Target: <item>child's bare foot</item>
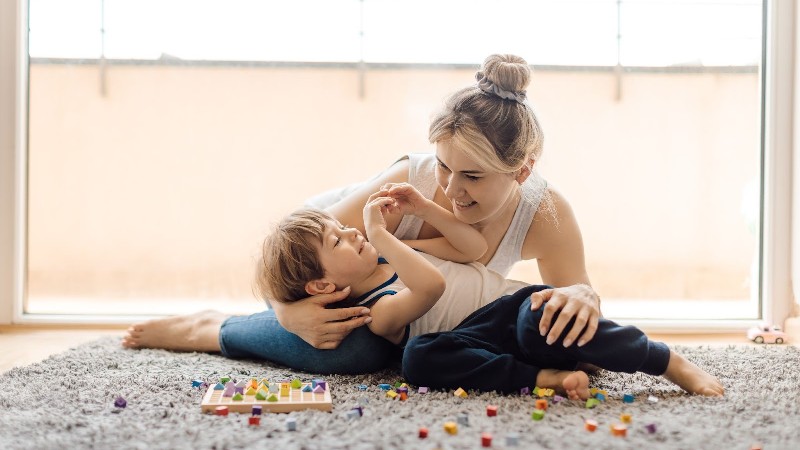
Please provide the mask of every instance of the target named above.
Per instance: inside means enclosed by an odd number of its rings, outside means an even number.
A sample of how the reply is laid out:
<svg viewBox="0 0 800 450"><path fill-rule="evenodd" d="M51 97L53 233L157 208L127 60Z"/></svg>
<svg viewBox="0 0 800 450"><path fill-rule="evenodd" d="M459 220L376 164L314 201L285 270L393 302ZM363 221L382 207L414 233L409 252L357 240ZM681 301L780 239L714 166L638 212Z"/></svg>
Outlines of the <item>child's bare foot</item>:
<svg viewBox="0 0 800 450"><path fill-rule="evenodd" d="M184 351L220 352L219 335L221 324L230 316L220 312L209 310L189 315L174 316L145 322L132 325L127 331L127 335L122 339L122 346L128 348L155 348Z"/></svg>
<svg viewBox="0 0 800 450"><path fill-rule="evenodd" d="M548 388L553 389L561 394L566 394L570 400L586 400L589 396L589 382L588 375L582 371L566 371L551 369L541 369L537 376L536 385L541 388Z"/></svg>
<svg viewBox="0 0 800 450"><path fill-rule="evenodd" d="M670 357L667 369L663 376L691 394L697 394L707 396L724 396L724 388L717 378L706 372L680 355L670 349Z"/></svg>

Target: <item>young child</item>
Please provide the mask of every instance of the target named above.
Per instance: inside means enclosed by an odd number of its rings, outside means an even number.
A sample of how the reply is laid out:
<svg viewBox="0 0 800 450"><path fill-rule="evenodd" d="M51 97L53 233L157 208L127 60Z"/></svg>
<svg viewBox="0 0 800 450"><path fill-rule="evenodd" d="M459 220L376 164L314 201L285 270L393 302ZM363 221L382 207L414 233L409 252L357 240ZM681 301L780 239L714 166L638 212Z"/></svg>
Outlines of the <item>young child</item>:
<svg viewBox="0 0 800 450"><path fill-rule="evenodd" d="M486 243L477 231L423 196L408 184L388 185L370 197L363 211L367 240L355 229L342 226L326 212L305 209L288 216L265 241L258 279L259 289L271 298L295 301L313 295L350 287L350 297L339 306L370 306L372 320L368 325L370 331L404 347L403 374L410 383L449 390L457 387L509 393L534 385L554 389L574 399L588 399L588 376L575 368L578 362L590 363L609 370L663 375L689 392L706 395L722 395L723 389L717 380L661 343L652 342L639 330L602 319L594 338L584 346L564 347L560 341L549 346L538 330L542 309L530 311L531 293L547 288L506 279L478 263L461 264L439 258L471 262L485 253ZM415 214L439 230L443 238L413 242L413 246L426 253L416 251L394 237L385 229L384 214Z"/></svg>

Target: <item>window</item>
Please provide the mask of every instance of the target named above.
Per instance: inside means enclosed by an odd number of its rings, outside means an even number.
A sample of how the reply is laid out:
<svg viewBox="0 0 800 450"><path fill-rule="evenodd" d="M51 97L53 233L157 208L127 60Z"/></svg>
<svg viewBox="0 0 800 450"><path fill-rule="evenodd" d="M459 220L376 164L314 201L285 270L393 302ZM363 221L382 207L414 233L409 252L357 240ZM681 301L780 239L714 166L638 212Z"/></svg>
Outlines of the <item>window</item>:
<svg viewBox="0 0 800 450"><path fill-rule="evenodd" d="M426 136L428 118L447 94L469 82L477 64L492 51L521 54L536 67L529 94L544 125L547 140L539 171L571 201L584 235L589 273L611 318L755 318L760 314L761 240L761 118L762 5L760 1L576 1L497 2L494 11L513 11L514 22L491 18L479 2L350 0L289 2L125 2L116 0L73 2L30 0L27 313L110 314L179 313L207 306L242 312L261 309L249 288L253 262L266 226L316 192L369 177L408 151L432 151ZM535 263L520 264L514 275L535 282Z"/></svg>

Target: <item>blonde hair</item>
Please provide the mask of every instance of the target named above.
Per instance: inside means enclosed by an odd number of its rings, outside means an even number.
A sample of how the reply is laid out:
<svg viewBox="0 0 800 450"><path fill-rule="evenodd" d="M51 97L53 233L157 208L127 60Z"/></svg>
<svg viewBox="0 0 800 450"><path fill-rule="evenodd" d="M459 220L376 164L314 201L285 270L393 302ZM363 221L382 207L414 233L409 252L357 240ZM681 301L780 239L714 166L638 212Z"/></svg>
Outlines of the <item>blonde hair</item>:
<svg viewBox="0 0 800 450"><path fill-rule="evenodd" d="M321 210L307 208L295 211L281 220L263 242L261 256L258 261L256 269L256 292L263 300L269 298L284 302L292 302L308 297L305 288L307 282L324 277L324 270L320 260L318 248L322 243L326 220L334 221L332 216Z"/></svg>
<svg viewBox="0 0 800 450"><path fill-rule="evenodd" d="M529 160L540 158L543 146L543 133L533 110L524 99L532 72L526 61L517 55L489 55L475 76L479 83L456 92L446 100L444 108L434 117L429 130L429 142L434 143L448 139L484 169L500 173L513 173L525 166Z"/></svg>

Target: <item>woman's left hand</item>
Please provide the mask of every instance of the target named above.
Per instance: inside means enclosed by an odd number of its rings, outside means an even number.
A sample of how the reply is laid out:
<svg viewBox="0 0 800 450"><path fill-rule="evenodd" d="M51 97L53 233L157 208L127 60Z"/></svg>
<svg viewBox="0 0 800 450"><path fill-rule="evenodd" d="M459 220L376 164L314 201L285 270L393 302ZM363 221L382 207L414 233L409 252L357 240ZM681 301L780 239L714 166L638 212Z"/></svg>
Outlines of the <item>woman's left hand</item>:
<svg viewBox="0 0 800 450"><path fill-rule="evenodd" d="M546 289L531 295L531 310L535 311L544 303L546 303L540 323L540 333L543 337L547 333L547 344L551 344L559 338L570 321L574 318L575 322L572 328L565 336L563 342L564 347L568 347L577 340L577 345L582 346L589 342L594 336L597 329L600 316L599 303L599 298L592 288L584 283L565 287ZM551 327L551 321L558 312L558 317Z"/></svg>

